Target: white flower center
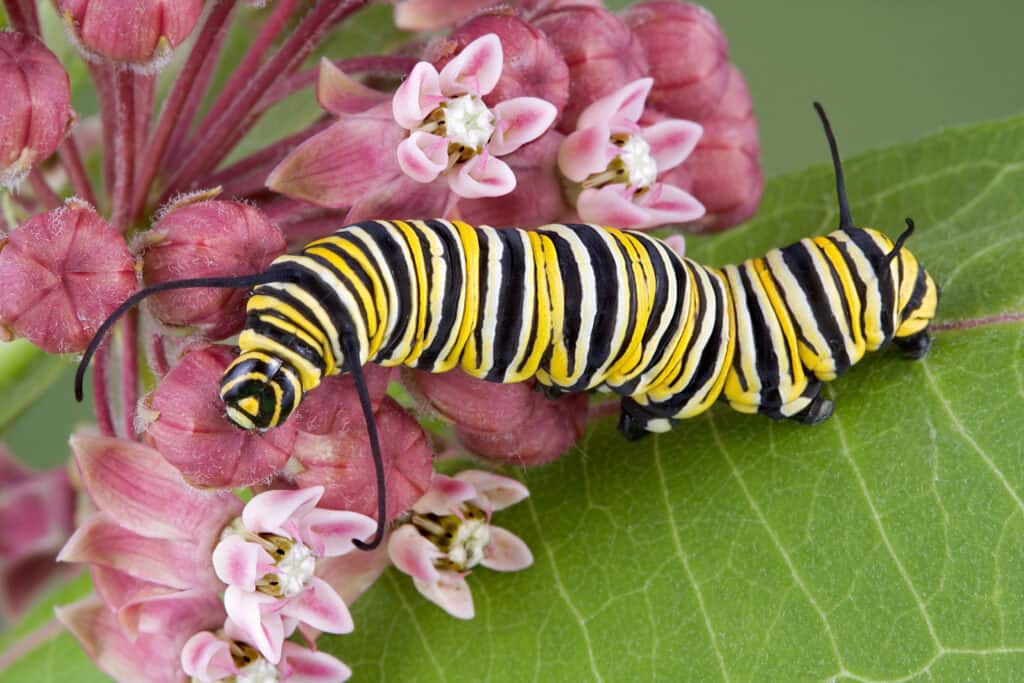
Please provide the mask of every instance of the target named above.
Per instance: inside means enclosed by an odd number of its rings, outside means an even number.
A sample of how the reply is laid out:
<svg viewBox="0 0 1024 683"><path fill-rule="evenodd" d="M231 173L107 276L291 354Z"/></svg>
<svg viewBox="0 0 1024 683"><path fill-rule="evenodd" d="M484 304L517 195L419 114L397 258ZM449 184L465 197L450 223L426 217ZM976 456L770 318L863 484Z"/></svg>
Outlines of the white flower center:
<svg viewBox="0 0 1024 683"><path fill-rule="evenodd" d="M445 109L445 129L448 138L452 141L474 150L482 148L492 137L495 130L495 116L483 101L476 96L467 94L462 96L451 98L447 101Z"/></svg>
<svg viewBox="0 0 1024 683"><path fill-rule="evenodd" d="M658 171L656 162L651 152L650 145L640 135L631 135L622 147L619 156L628 175L628 184L642 188L650 187L656 180Z"/></svg>
<svg viewBox="0 0 1024 683"><path fill-rule="evenodd" d="M485 550L491 539L490 527L486 519L468 519L459 526L451 543L448 558L453 564L461 567L465 570L471 569L483 560Z"/></svg>
<svg viewBox="0 0 1024 683"><path fill-rule="evenodd" d="M236 683L279 683L278 672L276 667L268 661L261 657L239 670L235 678Z"/></svg>
<svg viewBox="0 0 1024 683"><path fill-rule="evenodd" d="M302 592L307 582L314 574L317 563L317 558L307 546L299 542L295 542L284 557L279 560L276 565L276 573L280 581L280 588L283 597L292 597Z"/></svg>

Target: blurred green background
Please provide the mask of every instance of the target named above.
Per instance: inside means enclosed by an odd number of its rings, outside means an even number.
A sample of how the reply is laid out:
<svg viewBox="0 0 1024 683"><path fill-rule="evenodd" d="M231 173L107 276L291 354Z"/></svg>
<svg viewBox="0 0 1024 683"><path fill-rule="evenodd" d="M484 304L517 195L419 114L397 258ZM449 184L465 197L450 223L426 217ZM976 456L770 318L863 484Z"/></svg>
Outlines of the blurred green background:
<svg viewBox="0 0 1024 683"><path fill-rule="evenodd" d="M853 2L794 0L783 2L717 1L705 3L716 15L730 41L732 58L747 76L760 124L764 168L769 177L827 161L826 145L809 103L818 98L828 107L844 155L921 137L942 127L1005 117L1024 110L1024 89L1019 69L1024 60L1024 46L1019 35L1024 22L1024 4L1002 0L963 2L948 0L858 1ZM69 425L89 419L90 410L72 401L70 358L61 379L2 436L17 454L38 465L55 464L66 458ZM620 0L607 3L618 9L630 3ZM387 7L372 8L386 19Z"/></svg>

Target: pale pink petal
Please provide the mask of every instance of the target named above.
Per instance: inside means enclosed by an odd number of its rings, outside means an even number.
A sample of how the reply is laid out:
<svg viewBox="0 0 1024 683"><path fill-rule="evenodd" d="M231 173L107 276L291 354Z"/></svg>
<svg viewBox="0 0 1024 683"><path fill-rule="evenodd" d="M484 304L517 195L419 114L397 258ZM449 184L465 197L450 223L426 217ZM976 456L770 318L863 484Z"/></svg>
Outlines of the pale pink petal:
<svg viewBox="0 0 1024 683"><path fill-rule="evenodd" d="M472 485L477 492L477 496L484 499L489 503L491 510L500 510L519 502L529 496L529 491L526 486L517 480L482 470L471 469L462 471L455 475L457 479Z"/></svg>
<svg viewBox="0 0 1024 683"><path fill-rule="evenodd" d="M465 620L472 619L475 613L472 597L469 587L465 580L461 575L445 571L438 582L426 583L414 579L414 585L423 596L443 609L452 616Z"/></svg>
<svg viewBox="0 0 1024 683"><path fill-rule="evenodd" d="M284 535L290 535L284 528L286 523L299 521L304 516L314 509L324 492L324 486L311 486L307 488L292 490L271 490L256 495L247 503L242 513L242 519L246 528L257 533L274 533Z"/></svg>
<svg viewBox="0 0 1024 683"><path fill-rule="evenodd" d="M631 198L633 193L624 183L613 183L598 189L593 188L583 189L577 200L577 211L584 222L595 223L602 225L620 228L636 228L642 225L647 225L650 219L648 211L634 204Z"/></svg>
<svg viewBox="0 0 1024 683"><path fill-rule="evenodd" d="M322 58L320 62L316 93L319 104L326 110L336 115L340 115L365 111L387 100L389 94L367 87L347 74L327 58Z"/></svg>
<svg viewBox="0 0 1024 683"><path fill-rule="evenodd" d="M255 591L257 581L274 565L274 558L257 544L245 541L242 537L232 534L221 540L214 549L212 556L213 567L219 579L226 584L233 585L247 591Z"/></svg>
<svg viewBox="0 0 1024 683"><path fill-rule="evenodd" d="M432 181L447 168L448 160L448 139L421 131L414 131L398 145L397 152L398 165L405 174L418 182L427 183Z"/></svg>
<svg viewBox="0 0 1024 683"><path fill-rule="evenodd" d="M202 681L215 681L232 676L238 671L231 656L230 645L224 640L207 631L202 631L192 636L185 644L181 653L181 663L186 675L196 678Z"/></svg>
<svg viewBox="0 0 1024 683"><path fill-rule="evenodd" d="M440 71L440 91L446 96L453 96L467 93L482 96L492 92L500 77L503 65L503 52L500 40L496 34L490 33L476 39L470 43Z"/></svg>
<svg viewBox="0 0 1024 683"><path fill-rule="evenodd" d="M506 195L516 188L516 179L513 171L505 162L485 152L476 156L447 174L448 184L454 193L464 198L496 197Z"/></svg>
<svg viewBox="0 0 1024 683"><path fill-rule="evenodd" d="M189 633L213 627L223 622L225 614L220 594L206 590L192 589L192 590L171 592L138 600L124 605L117 612L118 619L127 636L133 638L141 634L161 635L183 630Z"/></svg>
<svg viewBox="0 0 1024 683"><path fill-rule="evenodd" d="M325 580L340 596L347 605L353 604L377 580L384 570L391 566L391 561L388 555L388 543L384 542L374 550L355 552L329 558L320 561L317 566L317 576Z"/></svg>
<svg viewBox="0 0 1024 683"><path fill-rule="evenodd" d="M643 112L647 97L653 84L653 78L641 78L625 85L612 93L593 102L581 113L577 123L577 131L595 125L612 125L618 123L634 123L639 120Z"/></svg>
<svg viewBox="0 0 1024 683"><path fill-rule="evenodd" d="M280 661L281 647L286 634L281 615L271 611L265 611L264 607L271 609L278 600L270 596L256 592L246 592L235 586L229 586L224 593L225 608L229 618L246 641L258 650L269 661L276 664Z"/></svg>
<svg viewBox="0 0 1024 683"><path fill-rule="evenodd" d="M352 672L343 662L324 652L313 651L296 643L290 642L285 642L282 651L282 660L279 666L282 676L281 683L341 683L351 678Z"/></svg>
<svg viewBox="0 0 1024 683"><path fill-rule="evenodd" d="M401 0L395 5L394 16L395 25L402 30L411 31L435 31L439 29L454 25L474 11L494 4L493 0Z"/></svg>
<svg viewBox="0 0 1024 683"><path fill-rule="evenodd" d="M413 577L416 581L426 584L434 583L440 579L440 574L434 565L434 561L444 556L431 542L419 534L415 527L409 523L400 527L392 533L388 543L388 553L392 561L399 570Z"/></svg>
<svg viewBox="0 0 1024 683"><path fill-rule="evenodd" d="M533 556L527 545L517 536L503 528L490 526L491 540L489 544L485 549L484 556L481 564L489 569L506 572L519 571L533 564Z"/></svg>
<svg viewBox="0 0 1024 683"><path fill-rule="evenodd" d="M684 161L691 153L696 146L703 132L702 126L695 122L679 119L669 119L655 124L641 130L640 135L649 144L659 172L664 172L675 167Z"/></svg>
<svg viewBox="0 0 1024 683"><path fill-rule="evenodd" d="M679 234L673 234L663 238L663 242L680 258L685 257L685 251L686 241L684 236Z"/></svg>
<svg viewBox="0 0 1024 683"><path fill-rule="evenodd" d="M354 512L322 509L313 509L299 521L299 530L302 541L312 549L320 557L331 557L345 554L354 549L353 539L363 539L374 533L377 523L374 519L362 514Z"/></svg>
<svg viewBox="0 0 1024 683"><path fill-rule="evenodd" d="M557 108L546 100L534 97L518 97L498 103L492 110L496 118L495 133L485 149L493 155L500 156L511 153L523 145L536 139L549 129L558 114Z"/></svg>
<svg viewBox="0 0 1024 683"><path fill-rule="evenodd" d="M651 222L650 226L687 222L696 220L705 214L705 207L691 194L673 185L662 183L655 183L648 192L642 194L635 198L635 202L646 209L649 213Z"/></svg>
<svg viewBox="0 0 1024 683"><path fill-rule="evenodd" d="M407 77L398 88L392 100L392 112L395 120L401 127L414 131L436 107L444 99L438 73L432 64L422 61L417 63Z"/></svg>
<svg viewBox="0 0 1024 683"><path fill-rule="evenodd" d="M439 178L432 183L418 183L400 171L394 154L390 152L387 155L395 166L396 175L389 180L367 188L362 197L352 205L342 224L350 224L364 220L387 219L405 219L411 216L446 216L458 198L448 189L446 178Z"/></svg>
<svg viewBox="0 0 1024 683"><path fill-rule="evenodd" d="M282 616L291 617L320 631L339 634L351 632L354 627L351 616L345 604L331 586L323 580L315 576L310 578L304 590L298 595L290 599L279 611Z"/></svg>
<svg viewBox="0 0 1024 683"><path fill-rule="evenodd" d="M477 496L477 491L470 482L465 481L461 478L455 478L435 473L431 480L430 489L413 505L413 510L419 513L431 513L439 515L446 515L463 503L472 499Z"/></svg>
<svg viewBox="0 0 1024 683"><path fill-rule="evenodd" d="M567 178L580 183L592 174L604 171L619 151L610 141L611 131L607 124L599 124L576 131L564 139L558 151L558 167Z"/></svg>

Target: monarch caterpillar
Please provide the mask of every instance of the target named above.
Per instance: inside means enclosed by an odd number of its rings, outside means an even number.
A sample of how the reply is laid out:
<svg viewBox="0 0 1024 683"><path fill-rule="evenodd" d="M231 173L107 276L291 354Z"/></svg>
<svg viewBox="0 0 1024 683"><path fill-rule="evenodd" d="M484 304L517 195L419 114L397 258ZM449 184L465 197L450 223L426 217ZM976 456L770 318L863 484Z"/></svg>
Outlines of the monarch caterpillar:
<svg viewBox="0 0 1024 683"><path fill-rule="evenodd" d="M278 257L264 273L234 278L205 278L167 282L140 291L123 303L100 328L77 370L76 393L80 400L82 379L91 355L117 317L153 292L188 287L253 287L237 358L225 372L219 389L230 421L244 429L267 429L284 421L324 376L348 370L354 375L375 458L379 525L375 539L358 547L374 548L383 536L385 493L377 432L360 367L368 361L443 372L458 366L473 376L498 383L534 379L554 393L606 388L623 396L619 430L628 438L668 429L674 421L701 413L723 394L734 409L814 424L831 416L832 403L819 395L821 384L842 374L865 354L893 341L911 358L920 358L930 349L928 326L935 313L939 288L903 244L913 232L913 221L894 243L881 233L852 224L837 145L823 108L815 103L829 142L836 177L840 227L828 235L807 239L739 264L713 268L676 255L664 242L644 234L585 224L551 224L532 230L478 227L447 220L365 221L309 243L299 254Z"/></svg>

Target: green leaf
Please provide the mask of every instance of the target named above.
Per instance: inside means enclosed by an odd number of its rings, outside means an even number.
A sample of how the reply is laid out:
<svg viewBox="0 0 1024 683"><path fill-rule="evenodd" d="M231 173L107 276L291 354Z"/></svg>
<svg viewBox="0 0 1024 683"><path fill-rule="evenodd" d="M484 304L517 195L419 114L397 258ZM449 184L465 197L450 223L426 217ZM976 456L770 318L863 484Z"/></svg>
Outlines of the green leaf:
<svg viewBox="0 0 1024 683"><path fill-rule="evenodd" d="M0 435L4 432L18 416L43 394L46 390L69 366L68 360L61 356L47 354L25 340L17 340L9 343L0 343L0 395L5 399L0 404Z"/></svg>
<svg viewBox="0 0 1024 683"><path fill-rule="evenodd" d="M940 330L927 360L909 363L892 352L876 353L826 389L837 404L834 418L816 428L740 415L721 405L665 435L627 444L609 419L588 434L577 450L549 467L519 473L533 491L529 501L497 514L495 522L523 536L535 553L534 567L506 576L481 569L469 578L478 610L474 621L459 623L417 595L409 578L391 571L354 606L355 634L321 641L356 670L357 680L432 681L730 680L735 681L1012 680L1024 669L1024 456L1021 433L1024 278L1019 273L1024 247L1024 118L942 133L926 140L854 158L846 167L855 220L895 235L911 214L920 228L909 245L943 287L939 322L973 320L977 327ZM746 258L811 234L827 233L837 222L831 170L824 167L770 182L759 218L738 231L689 241L692 256L713 265ZM855 124L838 120L838 134Z"/></svg>

